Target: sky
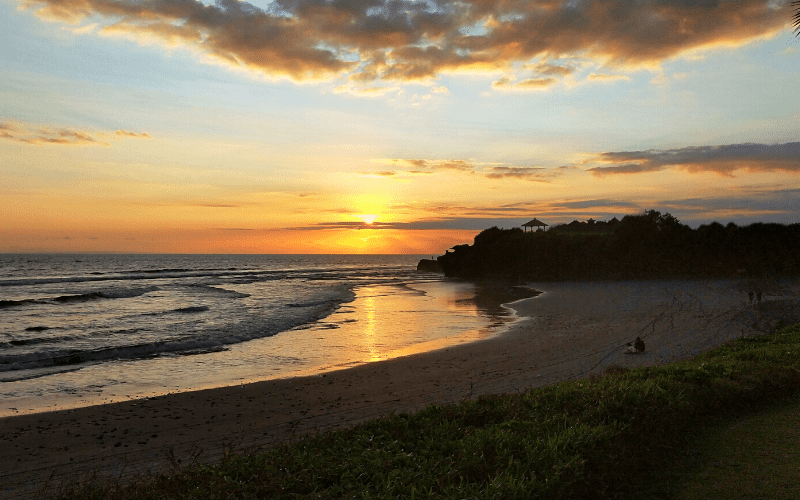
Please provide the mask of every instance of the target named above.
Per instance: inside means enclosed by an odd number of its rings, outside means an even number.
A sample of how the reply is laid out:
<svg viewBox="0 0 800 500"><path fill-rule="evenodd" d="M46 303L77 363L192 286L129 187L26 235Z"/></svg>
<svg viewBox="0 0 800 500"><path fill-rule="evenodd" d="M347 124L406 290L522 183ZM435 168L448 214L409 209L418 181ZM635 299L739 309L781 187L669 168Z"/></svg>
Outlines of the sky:
<svg viewBox="0 0 800 500"><path fill-rule="evenodd" d="M800 39L792 29L793 5L787 0L251 0L0 0L0 252L291 253L400 253L438 255L489 227L515 228L535 217L551 225L585 219L606 220L651 209L670 213L692 228L713 221L743 225L755 222L800 223Z"/></svg>

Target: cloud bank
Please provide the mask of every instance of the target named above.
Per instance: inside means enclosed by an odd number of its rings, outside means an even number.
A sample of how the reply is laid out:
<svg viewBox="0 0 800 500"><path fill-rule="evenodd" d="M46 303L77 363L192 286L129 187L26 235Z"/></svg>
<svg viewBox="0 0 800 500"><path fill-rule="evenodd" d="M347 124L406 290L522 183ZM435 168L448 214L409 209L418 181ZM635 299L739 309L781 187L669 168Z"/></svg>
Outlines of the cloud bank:
<svg viewBox="0 0 800 500"><path fill-rule="evenodd" d="M275 0L266 11L237 0L220 0L209 6L198 0L18 0L21 9L31 9L41 18L77 24L90 19L99 33L159 40L169 46L187 46L214 60L274 77L284 76L299 81L330 79L344 74L353 82L433 80L442 73L457 71L493 71L514 72L514 66L522 66L528 74L517 81L507 78L495 81L495 88L541 89L572 73L576 67L563 61L571 59L590 60L614 67L652 65L689 51L720 45L740 45L790 27L792 18L787 0L537 0Z"/></svg>
<svg viewBox="0 0 800 500"><path fill-rule="evenodd" d="M692 172L712 172L729 176L739 170L750 172L771 172L778 171L800 173L800 141L781 144L761 144L749 143L725 145L689 147L676 149L602 153L589 158L585 163L599 163L605 165L586 169L594 175L599 176L652 172L673 168L677 168Z"/></svg>

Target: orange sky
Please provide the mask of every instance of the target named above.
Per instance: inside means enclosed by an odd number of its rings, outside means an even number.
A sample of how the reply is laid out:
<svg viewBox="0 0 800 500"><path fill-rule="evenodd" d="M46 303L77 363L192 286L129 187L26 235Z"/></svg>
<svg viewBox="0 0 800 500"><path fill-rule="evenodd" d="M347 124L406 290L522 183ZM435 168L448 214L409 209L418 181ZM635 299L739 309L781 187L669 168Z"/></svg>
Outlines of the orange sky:
<svg viewBox="0 0 800 500"><path fill-rule="evenodd" d="M792 11L788 1L545 1L407 2L241 1L0 0L0 221L0 252L352 253L409 253L437 255L491 226L515 227L535 217L552 224L587 218L608 219L651 209L669 212L693 226L709 221L800 223L800 91L800 43L791 32Z"/></svg>

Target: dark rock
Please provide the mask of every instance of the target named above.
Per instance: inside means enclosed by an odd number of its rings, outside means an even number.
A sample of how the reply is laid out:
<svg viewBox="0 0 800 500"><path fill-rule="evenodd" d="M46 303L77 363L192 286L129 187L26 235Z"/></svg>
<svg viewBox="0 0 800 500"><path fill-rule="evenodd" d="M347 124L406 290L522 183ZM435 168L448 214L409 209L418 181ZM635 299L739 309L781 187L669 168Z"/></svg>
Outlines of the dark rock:
<svg viewBox="0 0 800 500"><path fill-rule="evenodd" d="M443 272L442 268L438 260L426 259L421 259L417 266L417 271L430 272L434 272L439 273Z"/></svg>

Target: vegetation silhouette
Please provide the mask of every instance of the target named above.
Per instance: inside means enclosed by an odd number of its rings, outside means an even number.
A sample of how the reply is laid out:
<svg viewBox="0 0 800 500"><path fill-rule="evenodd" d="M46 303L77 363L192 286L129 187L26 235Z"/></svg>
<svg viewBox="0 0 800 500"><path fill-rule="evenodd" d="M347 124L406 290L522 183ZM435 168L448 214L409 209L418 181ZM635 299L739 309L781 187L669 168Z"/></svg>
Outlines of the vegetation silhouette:
<svg viewBox="0 0 800 500"><path fill-rule="evenodd" d="M458 245L437 259L445 276L470 279L531 280L554 281L640 279L750 278L771 278L800 275L800 259L796 250L800 245L800 224L753 223L747 226L738 226L731 222L725 226L715 222L692 229L670 214L648 209L639 215L628 215L619 220L577 222L555 226L545 232L525 233L520 228L508 229L491 228L483 231L475 237L473 245Z"/></svg>

